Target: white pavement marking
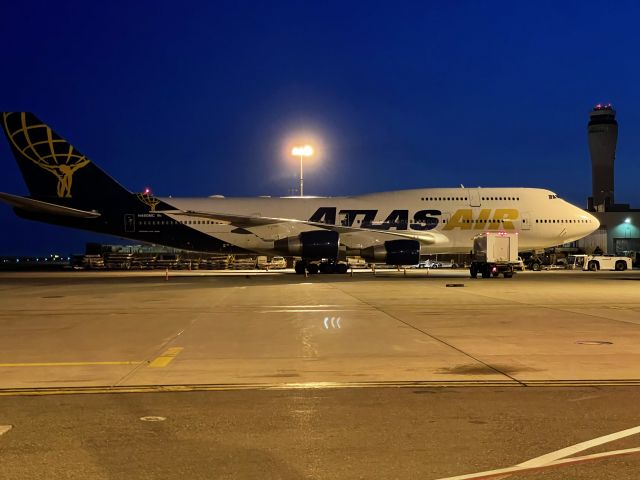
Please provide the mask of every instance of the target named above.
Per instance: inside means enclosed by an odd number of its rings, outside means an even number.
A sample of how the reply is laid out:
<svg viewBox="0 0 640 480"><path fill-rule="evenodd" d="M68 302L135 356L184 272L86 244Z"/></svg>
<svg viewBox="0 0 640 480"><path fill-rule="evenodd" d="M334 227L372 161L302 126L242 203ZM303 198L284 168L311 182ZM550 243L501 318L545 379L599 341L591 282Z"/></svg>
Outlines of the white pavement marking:
<svg viewBox="0 0 640 480"><path fill-rule="evenodd" d="M0 425L0 436L1 436L11 430L14 427L11 425Z"/></svg>
<svg viewBox="0 0 640 480"><path fill-rule="evenodd" d="M481 480L505 478L515 473L529 472L542 470L550 468L564 466L618 456L628 455L636 453L640 453L640 447L623 450L612 451L572 458L558 460L545 465L535 467L531 466L529 467L517 466L465 475L442 478L437 480Z"/></svg>
<svg viewBox="0 0 640 480"><path fill-rule="evenodd" d="M519 464L517 466L530 467L545 465L559 459L567 457L574 454L602 444L609 443L618 439L640 433L640 426L618 432L593 439L543 455Z"/></svg>
<svg viewBox="0 0 640 480"><path fill-rule="evenodd" d="M439 480L480 480L494 478L505 478L515 473L538 470L607 458L618 456L640 453L640 447L606 452L578 457L566 458L570 455L607 443L639 433L640 433L640 426L638 426L577 444L532 459L514 466L505 468L438 479Z"/></svg>
<svg viewBox="0 0 640 480"><path fill-rule="evenodd" d="M160 416L144 416L140 418L141 421L150 422L158 422L165 421L166 419L166 417Z"/></svg>

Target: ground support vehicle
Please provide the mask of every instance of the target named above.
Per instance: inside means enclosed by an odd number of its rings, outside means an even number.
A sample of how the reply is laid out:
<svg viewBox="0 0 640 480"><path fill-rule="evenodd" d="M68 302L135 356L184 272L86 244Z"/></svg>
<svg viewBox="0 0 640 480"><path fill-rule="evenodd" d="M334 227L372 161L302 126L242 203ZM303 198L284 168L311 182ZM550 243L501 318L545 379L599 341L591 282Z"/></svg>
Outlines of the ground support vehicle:
<svg viewBox="0 0 640 480"><path fill-rule="evenodd" d="M605 270L610 270L623 271L632 268L632 260L630 257L610 255L571 255L568 257L567 268L572 269L579 269L592 271Z"/></svg>
<svg viewBox="0 0 640 480"><path fill-rule="evenodd" d="M499 233L487 232L474 238L470 274L472 278L477 278L477 274L481 274L483 278L496 277L502 274L506 278L512 278L514 270L519 264L518 257L518 237L516 233L497 232Z"/></svg>
<svg viewBox="0 0 640 480"><path fill-rule="evenodd" d="M255 267L258 269L270 270L279 269L283 269L287 267L286 259L281 256L274 256L269 260L267 256L258 256L256 260Z"/></svg>
<svg viewBox="0 0 640 480"><path fill-rule="evenodd" d="M542 255L542 256L534 253L527 258L523 259L523 263L526 269L534 271L540 271L544 269L544 266L549 265L549 259Z"/></svg>
<svg viewBox="0 0 640 480"><path fill-rule="evenodd" d="M346 257L347 266L350 268L363 268L361 269L369 268L369 266L366 260L360 257L356 257L354 256L352 257Z"/></svg>

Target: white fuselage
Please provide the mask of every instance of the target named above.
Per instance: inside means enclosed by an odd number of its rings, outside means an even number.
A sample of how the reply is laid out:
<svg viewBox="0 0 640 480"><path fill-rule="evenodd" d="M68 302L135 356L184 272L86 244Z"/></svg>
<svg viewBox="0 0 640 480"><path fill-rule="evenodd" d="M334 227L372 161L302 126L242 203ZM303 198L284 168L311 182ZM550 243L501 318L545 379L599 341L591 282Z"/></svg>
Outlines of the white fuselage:
<svg viewBox="0 0 640 480"><path fill-rule="evenodd" d="M588 235L599 227L599 221L587 212L559 198L550 190L530 188L424 188L345 197L223 198L218 197L196 198L162 198L161 200L183 211L212 213L211 218L181 214L172 216L174 220L232 245L256 252L272 253L275 240L293 236L301 232L321 228L301 222L329 224L347 227L340 234L340 244L350 249L359 249L382 243L395 235L422 240L422 253L469 252L472 247L474 236L486 231L506 231L518 233L520 251L541 249L574 241ZM272 224L240 228L226 220L215 220L215 214L239 215L253 218L264 217L283 220Z"/></svg>

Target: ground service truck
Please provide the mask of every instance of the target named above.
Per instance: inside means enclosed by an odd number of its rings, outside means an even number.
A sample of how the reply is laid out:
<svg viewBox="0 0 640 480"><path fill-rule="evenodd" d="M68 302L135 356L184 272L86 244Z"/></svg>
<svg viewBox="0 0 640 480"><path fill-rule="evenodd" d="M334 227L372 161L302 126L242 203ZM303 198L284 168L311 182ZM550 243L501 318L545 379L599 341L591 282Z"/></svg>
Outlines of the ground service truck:
<svg viewBox="0 0 640 480"><path fill-rule="evenodd" d="M472 262L470 268L470 273L472 278L477 278L478 273L482 274L482 278L496 277L502 273L506 279L513 276L514 268L519 265L518 256L518 233L496 232L487 232L474 237L472 256Z"/></svg>
<svg viewBox="0 0 640 480"><path fill-rule="evenodd" d="M632 268L632 260L630 257L610 255L595 255L578 254L574 255L570 255L567 260L567 269L577 269L593 271L604 270L610 270L623 271Z"/></svg>

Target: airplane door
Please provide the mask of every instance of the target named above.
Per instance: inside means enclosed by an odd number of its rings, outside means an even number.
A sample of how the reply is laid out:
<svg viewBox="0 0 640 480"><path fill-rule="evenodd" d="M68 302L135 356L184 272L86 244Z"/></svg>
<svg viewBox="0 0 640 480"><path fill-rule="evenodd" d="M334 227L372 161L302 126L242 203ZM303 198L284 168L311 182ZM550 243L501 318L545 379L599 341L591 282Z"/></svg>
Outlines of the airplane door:
<svg viewBox="0 0 640 480"><path fill-rule="evenodd" d="M469 200L469 205L473 207L477 207L481 206L480 197L480 193L478 188L474 188L472 189L467 189L468 196Z"/></svg>
<svg viewBox="0 0 640 480"><path fill-rule="evenodd" d="M530 212L525 212L523 214L522 212L521 223L521 229L524 230L530 230L531 228Z"/></svg>
<svg viewBox="0 0 640 480"><path fill-rule="evenodd" d="M124 228L125 232L135 232L135 215L133 214L125 214L124 217Z"/></svg>

